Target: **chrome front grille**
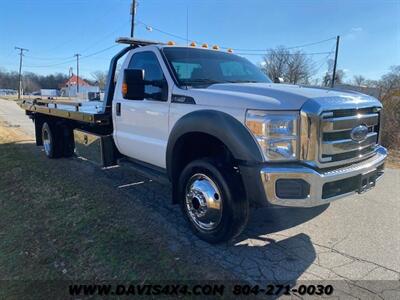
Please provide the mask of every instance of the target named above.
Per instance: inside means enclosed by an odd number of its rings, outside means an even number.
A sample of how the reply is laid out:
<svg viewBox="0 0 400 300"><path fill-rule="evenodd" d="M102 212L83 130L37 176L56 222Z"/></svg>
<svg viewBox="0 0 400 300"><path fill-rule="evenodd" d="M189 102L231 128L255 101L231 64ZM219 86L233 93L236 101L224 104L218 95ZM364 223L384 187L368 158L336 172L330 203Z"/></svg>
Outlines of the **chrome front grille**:
<svg viewBox="0 0 400 300"><path fill-rule="evenodd" d="M378 142L379 126L379 108L372 107L358 110L354 109L342 110L335 110L322 113L320 121L320 136L319 159L321 163L346 162L351 162L368 156L373 153ZM360 141L352 139L351 134L352 130L359 125L365 125L368 129L365 138Z"/></svg>

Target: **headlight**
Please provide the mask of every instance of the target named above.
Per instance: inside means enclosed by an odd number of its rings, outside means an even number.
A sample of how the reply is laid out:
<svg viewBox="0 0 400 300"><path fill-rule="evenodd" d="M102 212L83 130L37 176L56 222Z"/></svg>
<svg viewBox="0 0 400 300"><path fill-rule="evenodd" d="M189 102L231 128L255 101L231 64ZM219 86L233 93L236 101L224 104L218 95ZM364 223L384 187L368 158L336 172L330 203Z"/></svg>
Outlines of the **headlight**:
<svg viewBox="0 0 400 300"><path fill-rule="evenodd" d="M258 142L264 156L267 161L286 161L298 159L297 155L299 112L272 112L252 110L248 110L246 117L246 125L253 134Z"/></svg>

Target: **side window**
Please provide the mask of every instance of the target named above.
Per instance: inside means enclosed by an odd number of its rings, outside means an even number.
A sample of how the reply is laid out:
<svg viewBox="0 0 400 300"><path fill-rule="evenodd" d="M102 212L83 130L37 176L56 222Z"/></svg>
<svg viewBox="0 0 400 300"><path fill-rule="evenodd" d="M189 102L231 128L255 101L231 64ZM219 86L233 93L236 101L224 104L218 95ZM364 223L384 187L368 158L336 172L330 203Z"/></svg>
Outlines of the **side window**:
<svg viewBox="0 0 400 300"><path fill-rule="evenodd" d="M129 64L128 69L144 69L144 80L149 83L145 85L145 95L146 99L149 99L161 101L167 101L168 97L168 85L158 60L156 56L153 52L140 52L133 55Z"/></svg>

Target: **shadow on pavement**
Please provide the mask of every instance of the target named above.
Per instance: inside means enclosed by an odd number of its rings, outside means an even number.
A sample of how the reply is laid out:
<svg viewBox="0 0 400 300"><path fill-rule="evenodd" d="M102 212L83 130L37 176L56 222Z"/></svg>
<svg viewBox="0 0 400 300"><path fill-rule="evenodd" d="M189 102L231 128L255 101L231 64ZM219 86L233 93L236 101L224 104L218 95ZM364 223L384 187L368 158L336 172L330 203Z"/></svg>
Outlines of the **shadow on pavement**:
<svg viewBox="0 0 400 300"><path fill-rule="evenodd" d="M236 239L234 245L230 244L231 252L230 263L240 261L240 267L236 266L237 271L241 270L245 272L247 278L257 282L273 281L275 282L293 284L308 268L315 260L317 255L314 247L308 235L303 233L288 237L279 234L273 235L273 234L296 226L314 218L326 210L329 205L310 208L297 208L279 207L261 208L252 210L248 225L243 233Z"/></svg>
<svg viewBox="0 0 400 300"><path fill-rule="evenodd" d="M247 228L242 235L249 237L254 237L258 235L273 233L291 228L308 221L316 217L325 211L329 207L329 203L325 205L308 208L284 207L278 207L278 206L254 209L251 212Z"/></svg>

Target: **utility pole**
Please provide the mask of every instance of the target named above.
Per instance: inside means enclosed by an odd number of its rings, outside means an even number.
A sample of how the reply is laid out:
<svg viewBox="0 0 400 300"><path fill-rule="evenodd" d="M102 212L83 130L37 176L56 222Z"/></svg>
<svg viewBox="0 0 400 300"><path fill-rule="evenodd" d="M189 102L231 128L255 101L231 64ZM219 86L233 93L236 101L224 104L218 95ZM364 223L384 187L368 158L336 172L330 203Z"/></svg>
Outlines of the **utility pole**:
<svg viewBox="0 0 400 300"><path fill-rule="evenodd" d="M134 23L136 11L136 4L137 6L136 0L132 0L131 11L131 33L130 35L132 39L134 36Z"/></svg>
<svg viewBox="0 0 400 300"><path fill-rule="evenodd" d="M333 88L335 83L336 70L337 64L338 52L339 48L339 44L340 36L337 36L336 41L336 45L335 56L333 70L332 78L331 83L331 88Z"/></svg>
<svg viewBox="0 0 400 300"><path fill-rule="evenodd" d="M73 75L73 68L71 67L69 67L69 75L68 80L70 80ZM67 87L68 88L67 93L68 91L68 99L70 99L70 94L71 88L69 84Z"/></svg>
<svg viewBox="0 0 400 300"><path fill-rule="evenodd" d="M28 49L17 47L15 47L15 49L20 51L19 55L20 55L19 75L19 82L18 95L18 99L22 98L21 97L22 87L22 62L23 52L25 51L29 51Z"/></svg>
<svg viewBox="0 0 400 300"><path fill-rule="evenodd" d="M81 56L81 54L76 54L74 55L77 59L77 95L79 92L79 56Z"/></svg>

